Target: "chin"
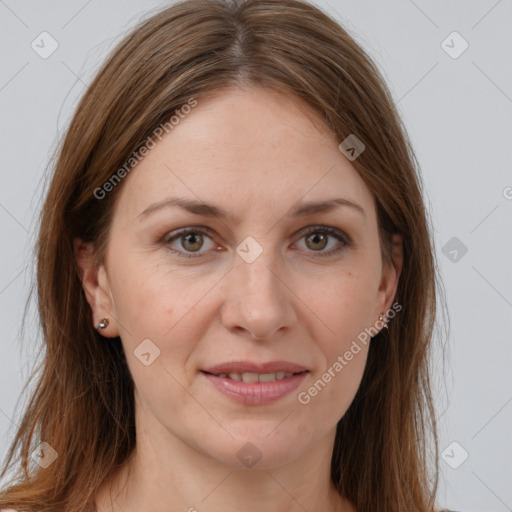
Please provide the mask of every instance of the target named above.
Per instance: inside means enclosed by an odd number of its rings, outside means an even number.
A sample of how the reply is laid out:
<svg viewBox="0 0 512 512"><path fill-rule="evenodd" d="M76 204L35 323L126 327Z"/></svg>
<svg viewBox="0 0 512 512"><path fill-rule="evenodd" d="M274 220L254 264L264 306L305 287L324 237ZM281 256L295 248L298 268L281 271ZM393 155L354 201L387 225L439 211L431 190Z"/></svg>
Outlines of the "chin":
<svg viewBox="0 0 512 512"><path fill-rule="evenodd" d="M208 450L211 457L226 465L233 469L262 470L267 470L281 466L293 462L308 447L300 445L285 432L268 435L268 431L256 433L253 435L246 429L243 436L235 436L235 439L230 439L220 447L218 443L213 450Z"/></svg>

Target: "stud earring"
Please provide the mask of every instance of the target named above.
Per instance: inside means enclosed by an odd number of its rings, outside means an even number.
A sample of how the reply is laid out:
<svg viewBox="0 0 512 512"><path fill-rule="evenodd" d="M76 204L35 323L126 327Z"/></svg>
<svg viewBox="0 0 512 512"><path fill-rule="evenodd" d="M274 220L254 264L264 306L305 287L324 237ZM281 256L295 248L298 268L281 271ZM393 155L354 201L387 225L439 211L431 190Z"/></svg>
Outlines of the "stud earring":
<svg viewBox="0 0 512 512"><path fill-rule="evenodd" d="M380 321L385 323L384 324L383 328L388 329L387 320L384 319L383 315L380 315L379 318Z"/></svg>
<svg viewBox="0 0 512 512"><path fill-rule="evenodd" d="M104 330L109 324L109 319L107 318L103 318L105 319L101 320L97 326L98 329L100 330Z"/></svg>

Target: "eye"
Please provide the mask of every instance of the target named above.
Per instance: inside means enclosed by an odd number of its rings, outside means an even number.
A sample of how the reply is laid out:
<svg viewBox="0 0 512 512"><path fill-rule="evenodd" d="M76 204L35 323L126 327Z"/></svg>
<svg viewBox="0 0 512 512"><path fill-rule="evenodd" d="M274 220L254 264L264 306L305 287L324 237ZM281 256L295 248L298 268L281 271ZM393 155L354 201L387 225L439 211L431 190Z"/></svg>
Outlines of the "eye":
<svg viewBox="0 0 512 512"><path fill-rule="evenodd" d="M352 244L349 237L337 229L325 226L316 226L318 227L309 228L305 233L303 232L300 240L305 240L306 244L306 248L313 252L319 253L318 256L322 257L336 254ZM327 251L323 251L329 244L329 239L334 239L338 240L338 245L335 244L335 248Z"/></svg>
<svg viewBox="0 0 512 512"><path fill-rule="evenodd" d="M171 251L179 257L194 258L200 258L202 253L212 250L215 246L211 237L214 233L207 228L186 228L175 232L173 232L165 236L162 241L167 247ZM306 248L311 252L317 253L321 257L335 255L352 244L350 238L341 231L337 229L325 226L317 226L302 232L300 240L306 240ZM335 248L328 251L323 251L329 244L329 239L334 239L339 242ZM210 248L205 242L209 240ZM206 251L200 250L206 246Z"/></svg>
<svg viewBox="0 0 512 512"><path fill-rule="evenodd" d="M176 232L172 233L163 238L163 242L168 245L168 248L179 256L190 258L200 257L200 250L205 244L205 240L209 239L211 244L210 247L214 245L209 235L210 231L204 228L187 228ZM172 244L176 241L180 247L176 249Z"/></svg>

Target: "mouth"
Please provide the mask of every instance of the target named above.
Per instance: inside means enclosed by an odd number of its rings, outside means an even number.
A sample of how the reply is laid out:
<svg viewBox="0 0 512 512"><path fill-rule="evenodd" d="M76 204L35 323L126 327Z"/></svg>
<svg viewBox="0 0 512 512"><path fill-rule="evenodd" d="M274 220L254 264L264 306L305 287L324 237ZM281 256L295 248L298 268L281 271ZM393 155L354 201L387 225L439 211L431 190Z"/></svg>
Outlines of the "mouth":
<svg viewBox="0 0 512 512"><path fill-rule="evenodd" d="M213 387L232 400L245 405L262 405L276 401L286 396L299 386L310 371L302 366L286 362L277 361L269 363L258 364L250 362L232 362L208 368L199 372L213 385Z"/></svg>
<svg viewBox="0 0 512 512"><path fill-rule="evenodd" d="M239 373L235 372L229 373L213 373L202 371L202 373L216 377L228 379L235 381L247 383L259 383L280 381L288 378L308 372L308 369L300 372L286 372L282 371L269 373L261 373L249 372Z"/></svg>
<svg viewBox="0 0 512 512"><path fill-rule="evenodd" d="M280 374L286 374L290 373L294 374L308 371L306 367L298 364L285 361L256 362L250 361L229 361L229 362L218 364L202 369L203 372L209 373L215 375L228 375L232 374L236 375L251 374L265 375L274 374L279 374L281 379L284 377Z"/></svg>

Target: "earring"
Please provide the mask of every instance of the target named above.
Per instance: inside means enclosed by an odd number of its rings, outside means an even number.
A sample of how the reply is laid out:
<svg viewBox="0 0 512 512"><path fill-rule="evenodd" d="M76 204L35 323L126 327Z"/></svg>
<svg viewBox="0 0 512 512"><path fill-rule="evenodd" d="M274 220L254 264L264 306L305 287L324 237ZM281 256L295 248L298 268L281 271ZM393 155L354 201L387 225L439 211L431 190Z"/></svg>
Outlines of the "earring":
<svg viewBox="0 0 512 512"><path fill-rule="evenodd" d="M385 322L383 328L388 329L387 320L384 319L383 315L381 315L380 314L379 319L382 323L383 321Z"/></svg>
<svg viewBox="0 0 512 512"><path fill-rule="evenodd" d="M105 319L101 320L97 326L98 329L100 330L104 330L109 324L109 319L107 318L103 318Z"/></svg>

